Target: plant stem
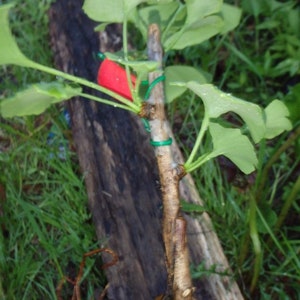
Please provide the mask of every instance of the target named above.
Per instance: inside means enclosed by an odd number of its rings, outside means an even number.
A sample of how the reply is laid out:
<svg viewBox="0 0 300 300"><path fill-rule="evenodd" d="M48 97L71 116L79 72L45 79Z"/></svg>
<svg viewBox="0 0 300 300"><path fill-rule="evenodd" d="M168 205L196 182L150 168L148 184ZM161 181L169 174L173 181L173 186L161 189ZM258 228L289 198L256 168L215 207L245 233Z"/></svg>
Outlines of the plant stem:
<svg viewBox="0 0 300 300"><path fill-rule="evenodd" d="M193 148L191 153L185 164L187 167L192 163L197 153L202 141L204 135L208 127L209 122L209 118L205 115L203 120L201 126L200 130Z"/></svg>
<svg viewBox="0 0 300 300"><path fill-rule="evenodd" d="M261 244L259 238L259 233L258 235L256 220L257 222L256 215L256 203L255 199L253 195L250 195L250 210L249 219L250 235L252 242L254 250L255 255L254 264L253 275L250 288L250 291L253 292L256 286L258 280L261 263Z"/></svg>
<svg viewBox="0 0 300 300"><path fill-rule="evenodd" d="M167 26L162 34L161 40L163 44L165 40L166 40L169 29L170 29L176 20L176 19L178 15L182 10L185 6L179 1L178 2L179 6L178 7L174 14L173 15L171 20L169 21ZM166 49L166 53L169 50L171 49ZM170 46L169 48L171 48Z"/></svg>
<svg viewBox="0 0 300 300"><path fill-rule="evenodd" d="M134 89L138 89L139 85L139 84L137 81L135 87L133 85L131 79L131 75L129 66L126 64L125 63L125 68L128 85L130 89L133 99L134 104L138 105L140 108L141 102L137 94L137 91ZM127 61L128 61L128 26L127 15L124 19L123 24L123 33L122 31L123 37L123 44L124 60Z"/></svg>
<svg viewBox="0 0 300 300"><path fill-rule="evenodd" d="M279 158L281 154L293 144L300 135L300 126L298 126L285 142L271 157L268 161L263 170L260 177L259 184L257 188L256 199L257 204L259 200L266 184L267 179L269 178L268 174L273 165Z"/></svg>
<svg viewBox="0 0 300 300"><path fill-rule="evenodd" d="M132 111L133 110L129 107L125 105L115 102L105 99L88 94L84 93L81 93L78 95L87 99L93 100L104 104L119 108L126 110Z"/></svg>
<svg viewBox="0 0 300 300"><path fill-rule="evenodd" d="M184 170L175 164L172 156L171 145L162 143L169 140L169 135L164 106L164 96L163 85L161 81L157 81L151 91L150 96L146 104L152 107L149 117L149 122L151 129L151 133L152 141L156 142L155 151L159 172L163 203L163 238L165 246L168 277L168 287L167 296L171 296L174 300L191 300L193 292L192 282L189 267L189 259L187 246L186 229L186 222L180 214L179 186L179 182L183 174ZM148 59L159 62L160 68L159 70L149 73L149 82L150 84L155 80L162 75L162 50L160 42L160 31L156 24L149 25L148 40Z"/></svg>
<svg viewBox="0 0 300 300"><path fill-rule="evenodd" d="M124 104L124 105L128 107L128 109L135 113L137 113L140 111L140 107L134 103L116 93L101 86L93 82L91 82L83 78L82 78L69 74L63 72L50 67L46 66L36 63L32 64L32 68L39 70L43 72L51 74L79 84L93 89L106 94L106 95L110 96ZM112 100L111 102L113 106L115 104ZM111 100L106 100L109 101Z"/></svg>
<svg viewBox="0 0 300 300"><path fill-rule="evenodd" d="M278 231L285 219L287 215L290 208L296 199L299 194L300 190L300 176L299 176L294 184L292 189L283 206L279 215L276 223L274 228L274 232Z"/></svg>
<svg viewBox="0 0 300 300"><path fill-rule="evenodd" d="M195 161L187 165L186 163L184 166L185 170L188 174L189 173L195 170L205 163L206 162L210 160L210 159L214 157L213 153L207 153L201 156Z"/></svg>

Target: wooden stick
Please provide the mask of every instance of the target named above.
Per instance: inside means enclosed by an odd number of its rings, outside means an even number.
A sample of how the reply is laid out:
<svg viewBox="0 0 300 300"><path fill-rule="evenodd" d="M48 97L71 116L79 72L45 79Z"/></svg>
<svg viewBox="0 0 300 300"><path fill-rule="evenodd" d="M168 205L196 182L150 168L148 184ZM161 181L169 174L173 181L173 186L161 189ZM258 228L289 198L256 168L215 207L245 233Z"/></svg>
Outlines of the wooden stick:
<svg viewBox="0 0 300 300"><path fill-rule="evenodd" d="M163 238L165 246L168 275L168 289L167 294L175 299L192 299L193 290L189 267L189 261L186 237L186 223L180 213L179 186L179 182L183 175L184 170L173 161L171 148L170 135L166 118L164 106L164 90L162 82L157 80L162 74L162 59L163 53L160 42L160 32L157 24L150 24L148 34L148 59L159 63L160 69L149 74L149 84L153 83L156 79L157 83L153 87L149 98L145 107L145 113L149 119L152 143L155 147L155 151L159 172L163 203Z"/></svg>

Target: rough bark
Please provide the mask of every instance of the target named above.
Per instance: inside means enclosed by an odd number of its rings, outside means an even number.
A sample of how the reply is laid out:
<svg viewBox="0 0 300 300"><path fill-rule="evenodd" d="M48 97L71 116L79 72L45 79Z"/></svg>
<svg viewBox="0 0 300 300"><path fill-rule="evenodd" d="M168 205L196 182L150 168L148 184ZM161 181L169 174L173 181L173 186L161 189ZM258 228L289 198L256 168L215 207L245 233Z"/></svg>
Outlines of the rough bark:
<svg viewBox="0 0 300 300"><path fill-rule="evenodd" d="M189 260L186 236L186 221L181 217L180 206L179 183L182 175L179 168L173 158L171 148L169 144L170 139L164 106L165 100L163 82L157 82L151 90L150 96L146 103L152 107L152 113L149 115L152 141L156 143L155 152L159 171L163 203L163 238L166 252L166 256L168 276L168 293L172 298L180 300L184 299L191 300L193 292L192 282L189 267ZM149 73L149 85L154 83L163 75L162 66L163 53L160 41L160 31L157 24L150 24L148 32L148 56L149 60L159 62L159 68L155 71Z"/></svg>
<svg viewBox="0 0 300 300"><path fill-rule="evenodd" d="M151 299L165 292L165 285L167 278L165 266L164 251L161 238L161 206L160 193L154 155L147 136L144 131L140 121L133 114L83 99L74 99L69 102L73 135L75 145L88 194L90 208L100 244L115 251L119 258L119 262L114 266L107 269L106 273L109 284L108 299ZM73 1L60 0L52 8L50 13L52 42L55 50L56 65L61 67L65 71L95 81L99 62L92 57L99 49L98 35L93 32L95 24L87 19L81 12L81 1ZM108 255L102 255L105 263L112 258Z"/></svg>
<svg viewBox="0 0 300 300"><path fill-rule="evenodd" d="M105 271L110 284L107 295L108 299L143 299L150 300L166 292L167 277L161 231L161 203L158 176L153 149L139 119L128 112L116 109L83 99L76 98L69 102L72 124L73 137L81 168L84 177L89 199L89 203L100 244L108 247L118 253L119 263ZM95 80L99 64L93 56L99 49L99 35L92 30L96 26L81 11L82 0L60 0L55 3L50 11L51 33L52 43L55 54L55 64L62 70L93 81ZM223 270L229 267L207 214L203 214L199 222L186 215L190 254L194 265L204 262L206 266L217 265L219 269ZM195 293L195 299L243 299L235 282L228 277L216 275L210 275L193 282L197 289ZM199 201L199 197L191 179L188 175L179 186L184 199L195 202ZM175 143L173 143L175 159L180 162L181 158ZM110 257L103 255L104 262L110 261ZM113 42L108 46L114 49L118 46ZM112 40L119 42L119 36ZM115 35L114 30L107 36Z"/></svg>

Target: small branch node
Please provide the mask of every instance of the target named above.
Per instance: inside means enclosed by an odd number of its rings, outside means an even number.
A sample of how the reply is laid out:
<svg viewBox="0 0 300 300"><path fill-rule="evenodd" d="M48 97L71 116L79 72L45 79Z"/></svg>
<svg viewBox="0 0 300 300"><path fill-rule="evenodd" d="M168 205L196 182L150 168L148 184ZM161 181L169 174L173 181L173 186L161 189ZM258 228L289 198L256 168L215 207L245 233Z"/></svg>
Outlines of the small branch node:
<svg viewBox="0 0 300 300"><path fill-rule="evenodd" d="M156 117L156 106L153 104L148 103L150 102L143 102L141 109L138 115L140 116L138 117L144 118L150 120L154 120Z"/></svg>

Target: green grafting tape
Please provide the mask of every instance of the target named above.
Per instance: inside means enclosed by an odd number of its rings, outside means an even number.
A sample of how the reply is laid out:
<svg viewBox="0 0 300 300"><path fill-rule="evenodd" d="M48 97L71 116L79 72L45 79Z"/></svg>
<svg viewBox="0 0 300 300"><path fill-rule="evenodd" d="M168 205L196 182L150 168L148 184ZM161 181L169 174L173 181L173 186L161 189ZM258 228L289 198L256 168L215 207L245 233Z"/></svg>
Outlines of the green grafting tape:
<svg viewBox="0 0 300 300"><path fill-rule="evenodd" d="M151 130L150 125L148 120L144 118L141 118L145 129L147 132L151 132Z"/></svg>
<svg viewBox="0 0 300 300"><path fill-rule="evenodd" d="M165 80L165 75L162 75L156 78L156 79L152 81L148 88L145 96L145 100L149 100L148 99L150 96L150 94L155 85L159 83L160 82Z"/></svg>
<svg viewBox="0 0 300 300"><path fill-rule="evenodd" d="M99 51L97 54L97 57L102 61L106 58L105 54Z"/></svg>
<svg viewBox="0 0 300 300"><path fill-rule="evenodd" d="M153 141L151 138L150 142L152 146L156 147L163 146L167 146L172 144L172 138L170 137L169 139L162 141Z"/></svg>

